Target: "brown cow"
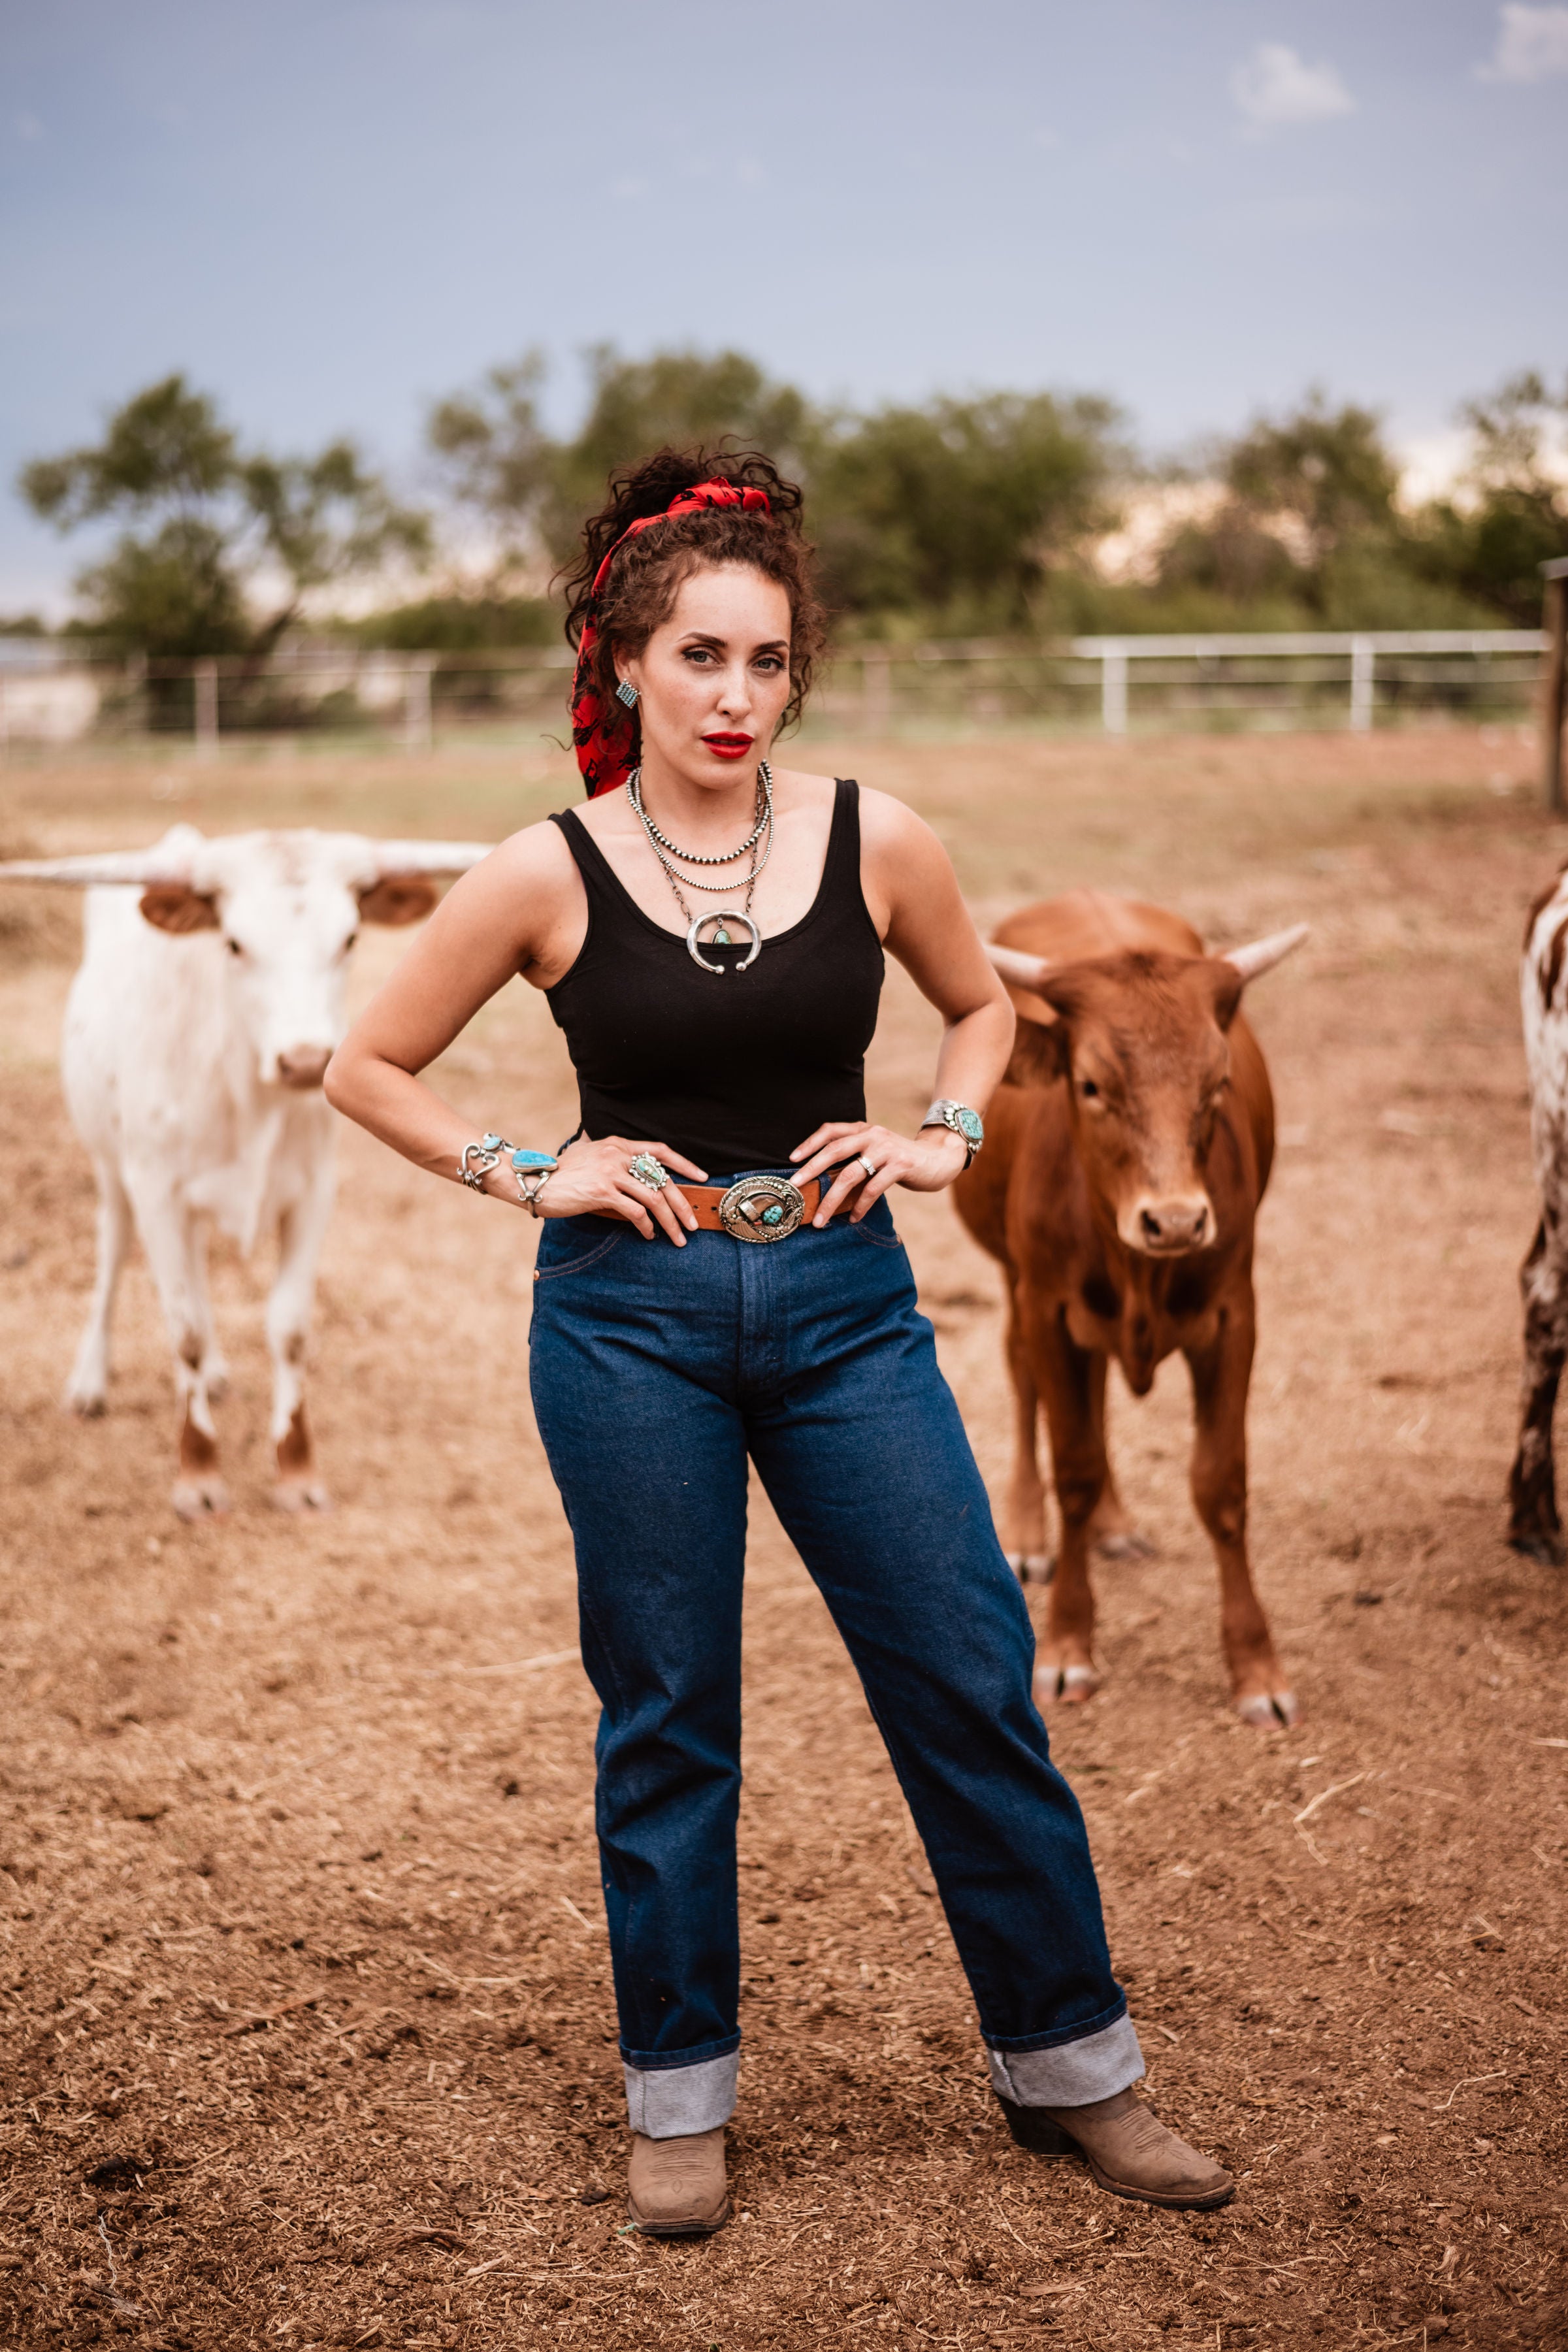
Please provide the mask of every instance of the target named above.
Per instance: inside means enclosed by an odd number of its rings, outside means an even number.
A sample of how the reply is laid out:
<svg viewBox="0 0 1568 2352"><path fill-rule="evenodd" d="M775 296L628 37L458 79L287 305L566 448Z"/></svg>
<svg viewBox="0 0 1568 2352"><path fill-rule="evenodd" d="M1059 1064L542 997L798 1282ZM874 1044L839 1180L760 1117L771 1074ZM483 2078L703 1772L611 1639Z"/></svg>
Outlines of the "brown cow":
<svg viewBox="0 0 1568 2352"><path fill-rule="evenodd" d="M1236 1706L1254 1725L1289 1724L1297 1711L1252 1582L1247 1548L1246 1406L1256 1331L1252 1266L1254 1218L1268 1177L1274 1145L1272 1093L1261 1050L1238 1009L1244 987L1300 943L1305 926L1212 958L1184 920L1154 907L1082 891L1011 916L990 951L1021 1016L1012 1066L990 1111L986 1150L954 1189L958 1210L977 1241L1004 1265L1009 1291L1008 1357L1017 1403L1016 1466L1004 1519L1004 1538L1022 1573L1044 1556L1044 1496L1037 1462L1037 1410L1045 1405L1061 1523L1060 1544L1035 1683L1038 1700L1086 1701L1097 1690L1089 1551L1134 1549L1107 1461L1104 1412L1107 1366L1114 1356L1135 1396L1148 1393L1160 1361L1179 1348L1192 1372L1196 1425L1191 1475L1194 1504L1215 1546L1221 1579L1223 1638Z"/></svg>

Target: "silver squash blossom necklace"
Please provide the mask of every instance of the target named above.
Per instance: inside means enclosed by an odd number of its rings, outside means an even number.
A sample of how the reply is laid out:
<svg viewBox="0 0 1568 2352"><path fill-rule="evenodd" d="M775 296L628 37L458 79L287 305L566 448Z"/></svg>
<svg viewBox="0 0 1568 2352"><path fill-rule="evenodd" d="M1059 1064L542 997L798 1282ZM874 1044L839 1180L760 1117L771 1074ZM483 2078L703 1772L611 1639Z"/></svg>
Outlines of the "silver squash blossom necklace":
<svg viewBox="0 0 1568 2352"><path fill-rule="evenodd" d="M750 949L733 969L742 973L757 960L763 943L760 929L750 913L756 880L771 856L773 828L773 780L770 764L764 760L758 764L754 824L745 840L731 852L712 855L689 852L674 844L653 822L641 797L640 767L632 772L626 787L628 799L689 924L685 941L689 954L702 971L722 977L728 967L709 961L701 952L698 935L704 923L718 923L709 945L732 945L730 923L742 924L750 937ZM707 909L694 915L682 888L721 896L733 890L732 879L710 884L677 871L670 861L676 857L685 865L714 867L736 863L750 852L752 859L745 879L745 901L741 908Z"/></svg>

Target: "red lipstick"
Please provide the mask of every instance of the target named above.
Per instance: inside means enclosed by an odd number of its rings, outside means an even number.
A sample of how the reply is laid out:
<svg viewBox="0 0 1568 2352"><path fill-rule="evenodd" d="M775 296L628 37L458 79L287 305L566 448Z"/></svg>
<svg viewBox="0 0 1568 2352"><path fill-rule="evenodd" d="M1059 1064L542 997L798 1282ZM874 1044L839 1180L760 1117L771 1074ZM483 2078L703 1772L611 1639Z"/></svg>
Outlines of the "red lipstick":
<svg viewBox="0 0 1568 2352"><path fill-rule="evenodd" d="M728 733L710 733L701 739L708 749L721 759L740 760L752 749L754 739L746 734Z"/></svg>

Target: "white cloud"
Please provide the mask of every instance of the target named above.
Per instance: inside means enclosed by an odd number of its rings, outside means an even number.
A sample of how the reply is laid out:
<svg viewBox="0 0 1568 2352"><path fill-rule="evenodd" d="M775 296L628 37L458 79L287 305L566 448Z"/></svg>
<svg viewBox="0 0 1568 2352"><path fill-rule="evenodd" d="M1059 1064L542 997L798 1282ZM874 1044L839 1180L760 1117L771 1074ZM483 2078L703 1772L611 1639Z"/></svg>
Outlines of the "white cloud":
<svg viewBox="0 0 1568 2352"><path fill-rule="evenodd" d="M1568 6L1519 5L1519 0L1510 0L1501 7L1496 52L1490 61L1476 69L1481 79L1529 83L1568 72Z"/></svg>
<svg viewBox="0 0 1568 2352"><path fill-rule="evenodd" d="M1277 126L1325 121L1354 111L1355 102L1334 67L1329 64L1307 65L1297 51L1283 44L1263 43L1230 76L1230 92L1247 120L1249 135L1259 136Z"/></svg>

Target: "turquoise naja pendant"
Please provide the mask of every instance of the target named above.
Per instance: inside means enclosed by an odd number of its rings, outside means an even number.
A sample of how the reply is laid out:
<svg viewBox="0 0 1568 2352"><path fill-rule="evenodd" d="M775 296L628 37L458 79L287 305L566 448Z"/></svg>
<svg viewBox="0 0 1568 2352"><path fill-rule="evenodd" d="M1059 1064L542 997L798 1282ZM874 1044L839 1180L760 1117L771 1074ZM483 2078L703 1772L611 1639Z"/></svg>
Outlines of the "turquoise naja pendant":
<svg viewBox="0 0 1568 2352"><path fill-rule="evenodd" d="M743 925L750 937L750 949L733 969L743 973L756 960L763 943L759 928L749 915L738 910L708 910L694 919L687 930L688 951L701 969L717 976L723 976L727 966L709 961L701 953L698 939L699 930L707 921L716 921L719 927L710 945L729 945L733 943L729 926L736 924Z"/></svg>

